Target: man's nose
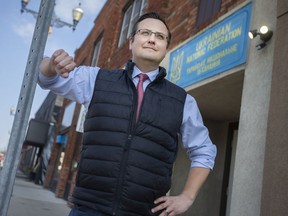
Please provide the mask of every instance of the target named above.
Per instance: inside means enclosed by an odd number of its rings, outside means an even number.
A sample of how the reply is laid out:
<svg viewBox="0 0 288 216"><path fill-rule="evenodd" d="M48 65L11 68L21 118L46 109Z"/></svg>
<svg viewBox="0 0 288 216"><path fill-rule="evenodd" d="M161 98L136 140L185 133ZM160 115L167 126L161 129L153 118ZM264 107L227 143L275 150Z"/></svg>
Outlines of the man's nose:
<svg viewBox="0 0 288 216"><path fill-rule="evenodd" d="M156 37L155 33L151 33L151 35L149 37L149 41L147 42L150 42L151 44L151 42L155 43Z"/></svg>

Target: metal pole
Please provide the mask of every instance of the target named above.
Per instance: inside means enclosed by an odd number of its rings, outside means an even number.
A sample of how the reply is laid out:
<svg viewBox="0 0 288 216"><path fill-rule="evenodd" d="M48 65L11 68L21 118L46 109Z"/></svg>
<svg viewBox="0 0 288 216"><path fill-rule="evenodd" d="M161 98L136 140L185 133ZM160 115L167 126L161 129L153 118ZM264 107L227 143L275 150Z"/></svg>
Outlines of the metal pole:
<svg viewBox="0 0 288 216"><path fill-rule="evenodd" d="M43 56L48 34L48 29L50 25L54 8L55 0L42 0L40 6L38 15L31 44L30 51L27 62L25 72L19 97L16 112L14 119L13 124L3 168L1 172L0 181L0 216L6 216L8 211L10 200L12 193L21 152L31 110L36 87L38 72L38 66Z"/></svg>

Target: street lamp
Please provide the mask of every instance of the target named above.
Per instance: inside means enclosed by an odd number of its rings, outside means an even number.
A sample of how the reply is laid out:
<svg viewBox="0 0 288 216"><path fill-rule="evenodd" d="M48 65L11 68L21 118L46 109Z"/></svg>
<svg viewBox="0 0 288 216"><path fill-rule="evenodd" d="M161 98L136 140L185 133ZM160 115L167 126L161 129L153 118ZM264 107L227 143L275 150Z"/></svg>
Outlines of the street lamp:
<svg viewBox="0 0 288 216"><path fill-rule="evenodd" d="M11 116L15 116L15 110L14 106L11 106L10 109L10 114Z"/></svg>
<svg viewBox="0 0 288 216"><path fill-rule="evenodd" d="M73 8L72 12L73 18L73 31L74 31L78 23L81 19L84 13L83 9L79 6L81 6L81 3L79 3L78 7Z"/></svg>
<svg viewBox="0 0 288 216"><path fill-rule="evenodd" d="M55 26L55 27L60 28L64 26L67 26L73 29L74 32L75 30L77 25L81 19L84 13L83 9L79 6L81 6L81 3L79 3L79 5L72 10L73 22L73 24L68 23L63 21L58 18L53 9L53 13L51 22L49 30L50 34L52 31L52 27ZM38 14L37 12L27 8L26 6L27 6L30 1L31 0L21 0L21 13L26 12L31 14L35 17L33 18L37 18Z"/></svg>

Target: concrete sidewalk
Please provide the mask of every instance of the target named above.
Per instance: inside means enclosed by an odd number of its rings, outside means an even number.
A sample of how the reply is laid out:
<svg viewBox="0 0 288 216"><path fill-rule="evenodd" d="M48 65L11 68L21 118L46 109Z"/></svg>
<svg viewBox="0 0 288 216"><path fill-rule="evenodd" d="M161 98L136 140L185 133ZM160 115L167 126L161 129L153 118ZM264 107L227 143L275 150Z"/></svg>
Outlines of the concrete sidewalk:
<svg viewBox="0 0 288 216"><path fill-rule="evenodd" d="M17 172L17 177L16 177L12 195L10 202L8 213L7 216L52 216L50 215L57 216L68 216L70 209L67 205L66 201L62 199L56 198L54 193L48 190L43 188L41 185L37 185L30 181L24 176Z"/></svg>

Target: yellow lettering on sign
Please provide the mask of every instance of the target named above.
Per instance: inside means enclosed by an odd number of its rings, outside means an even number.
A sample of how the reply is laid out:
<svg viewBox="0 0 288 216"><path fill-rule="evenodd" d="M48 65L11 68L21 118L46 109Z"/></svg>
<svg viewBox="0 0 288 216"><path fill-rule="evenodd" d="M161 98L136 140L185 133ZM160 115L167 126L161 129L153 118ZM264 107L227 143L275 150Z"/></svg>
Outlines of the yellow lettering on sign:
<svg viewBox="0 0 288 216"><path fill-rule="evenodd" d="M206 65L200 68L198 68L197 73L197 75L199 75L208 71L209 70L211 70L215 68L221 64L221 60L219 58L218 60L212 63Z"/></svg>
<svg viewBox="0 0 288 216"><path fill-rule="evenodd" d="M203 49L199 51L198 51L187 57L186 62L186 63L190 63L195 60L196 60L202 56L205 55L205 50Z"/></svg>
<svg viewBox="0 0 288 216"><path fill-rule="evenodd" d="M196 51L198 51L205 48L207 45L208 44L216 40L217 40L224 35L230 32L231 30L231 22L230 22L225 25L221 27L220 27L214 31L210 34L206 36L196 44Z"/></svg>
<svg viewBox="0 0 288 216"><path fill-rule="evenodd" d="M242 27L238 27L238 28L232 30L231 27L232 26L231 22L230 22L226 24L226 25L219 28L214 31L210 34L206 36L196 44L196 52L203 50L206 51L212 50L229 41L230 40L234 39L242 34Z"/></svg>
<svg viewBox="0 0 288 216"><path fill-rule="evenodd" d="M205 58L204 60L203 60L200 62L192 66L187 69L187 73L190 73L195 72L200 68L204 66L205 66L206 60Z"/></svg>
<svg viewBox="0 0 288 216"><path fill-rule="evenodd" d="M229 32L225 35L223 35L219 38L216 40L210 42L207 46L207 50L212 50L231 40L236 38L237 37L241 35L242 29L240 26L239 28L235 29L231 32Z"/></svg>
<svg viewBox="0 0 288 216"><path fill-rule="evenodd" d="M236 44L232 45L232 46L221 51L207 58L207 62L210 63L219 59L225 57L225 56L237 51L237 44Z"/></svg>
<svg viewBox="0 0 288 216"><path fill-rule="evenodd" d="M239 44L233 44L233 45L211 56L206 59L203 59L202 61L195 64L187 69L187 73L193 73L193 72L199 75L206 72L210 70L212 70L221 65L221 58L222 58L234 52L237 52L237 45ZM192 54L191 56L191 60L193 58Z"/></svg>

